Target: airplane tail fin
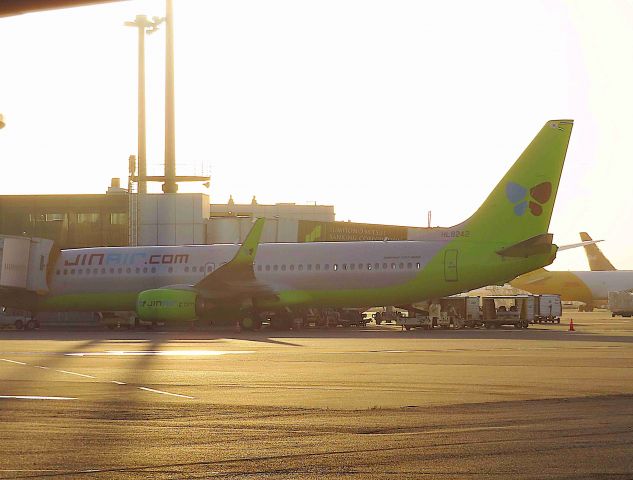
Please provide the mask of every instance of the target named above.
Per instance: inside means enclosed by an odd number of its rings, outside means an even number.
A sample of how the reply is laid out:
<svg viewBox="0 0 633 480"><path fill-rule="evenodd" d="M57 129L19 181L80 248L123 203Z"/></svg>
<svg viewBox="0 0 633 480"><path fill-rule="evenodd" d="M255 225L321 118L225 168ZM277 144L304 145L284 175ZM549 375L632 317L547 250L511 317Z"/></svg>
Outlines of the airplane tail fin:
<svg viewBox="0 0 633 480"><path fill-rule="evenodd" d="M615 271L616 269L613 265L602 252L598 246L594 244L584 246L590 268L593 271ZM592 241L592 239L587 232L580 232L580 237L583 242L588 241Z"/></svg>
<svg viewBox="0 0 633 480"><path fill-rule="evenodd" d="M545 235L548 230L574 120L549 120L543 127L473 216L458 227L468 235L472 241L501 243L507 246Z"/></svg>

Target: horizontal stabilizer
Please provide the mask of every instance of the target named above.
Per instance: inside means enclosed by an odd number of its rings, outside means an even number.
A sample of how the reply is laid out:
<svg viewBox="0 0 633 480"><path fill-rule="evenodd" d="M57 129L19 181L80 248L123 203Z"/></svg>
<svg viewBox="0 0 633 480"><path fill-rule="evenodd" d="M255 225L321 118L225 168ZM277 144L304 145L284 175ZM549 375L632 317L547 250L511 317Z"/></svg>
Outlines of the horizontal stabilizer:
<svg viewBox="0 0 633 480"><path fill-rule="evenodd" d="M553 234L547 233L538 235L497 251L497 254L503 257L523 258L535 255L548 254L551 250L553 239Z"/></svg>
<svg viewBox="0 0 633 480"><path fill-rule="evenodd" d="M604 241L602 240L589 240L591 241L586 241L573 244L563 245L564 246L559 246L558 249L560 251L576 248L580 247L584 247L598 243Z"/></svg>

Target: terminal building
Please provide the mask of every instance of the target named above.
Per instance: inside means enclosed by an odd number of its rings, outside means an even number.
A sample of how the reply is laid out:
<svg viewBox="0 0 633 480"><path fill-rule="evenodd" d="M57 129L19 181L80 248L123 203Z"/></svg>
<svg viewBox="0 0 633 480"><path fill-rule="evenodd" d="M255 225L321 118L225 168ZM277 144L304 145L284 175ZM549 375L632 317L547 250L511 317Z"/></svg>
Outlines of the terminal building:
<svg viewBox="0 0 633 480"><path fill-rule="evenodd" d="M197 244L240 243L249 231L253 218L263 217L267 220L261 242L295 242L415 239L420 228L335 221L334 206L312 204L302 205L291 203L259 204L254 197L250 204L236 204L231 197L226 204L211 204L208 195L200 193L154 194L130 194L114 182L105 194L73 195L22 195L0 196L0 234L47 238L55 241L60 248L75 248L97 246L164 245Z"/></svg>

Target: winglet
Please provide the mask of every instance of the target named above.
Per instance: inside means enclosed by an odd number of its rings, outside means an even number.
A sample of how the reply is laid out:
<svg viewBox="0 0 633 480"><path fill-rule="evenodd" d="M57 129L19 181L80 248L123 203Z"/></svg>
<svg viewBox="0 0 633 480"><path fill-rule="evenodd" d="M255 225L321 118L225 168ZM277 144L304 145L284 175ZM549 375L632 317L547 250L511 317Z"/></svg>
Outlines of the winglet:
<svg viewBox="0 0 633 480"><path fill-rule="evenodd" d="M232 261L240 264L244 263L253 264L261 238L265 221L265 218L258 218L254 223L237 253Z"/></svg>
<svg viewBox="0 0 633 480"><path fill-rule="evenodd" d="M265 221L265 218L259 218L255 222L233 259L213 272L208 275L195 285L196 288L204 290L213 288L231 281L239 281L254 280L253 264L261 238Z"/></svg>

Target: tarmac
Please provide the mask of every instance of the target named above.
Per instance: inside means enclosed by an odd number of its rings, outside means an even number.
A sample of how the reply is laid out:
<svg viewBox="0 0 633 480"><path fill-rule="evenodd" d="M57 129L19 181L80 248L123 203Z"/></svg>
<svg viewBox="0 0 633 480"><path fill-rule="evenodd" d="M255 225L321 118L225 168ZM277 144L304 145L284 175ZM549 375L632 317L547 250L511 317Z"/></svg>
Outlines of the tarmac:
<svg viewBox="0 0 633 480"><path fill-rule="evenodd" d="M368 479L393 478L543 479L633 479L633 319L611 318L607 311L589 313L566 312L560 325L533 325L528 329L403 331L393 326L323 330L238 332L227 330L190 331L83 331L41 330L32 332L0 331L0 478L145 478L168 479L195 478ZM574 319L576 332L567 332L570 317Z"/></svg>

